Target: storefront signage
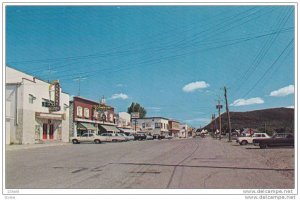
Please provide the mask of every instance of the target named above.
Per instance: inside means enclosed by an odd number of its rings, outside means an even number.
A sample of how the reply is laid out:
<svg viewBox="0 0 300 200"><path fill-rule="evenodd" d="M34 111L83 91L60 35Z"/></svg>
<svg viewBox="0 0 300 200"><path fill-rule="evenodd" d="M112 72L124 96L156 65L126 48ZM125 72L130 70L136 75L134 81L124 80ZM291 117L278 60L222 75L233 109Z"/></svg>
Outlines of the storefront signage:
<svg viewBox="0 0 300 200"><path fill-rule="evenodd" d="M100 111L105 111L110 110L113 108L109 106L107 106L104 104L100 104L98 105L94 105L93 108Z"/></svg>
<svg viewBox="0 0 300 200"><path fill-rule="evenodd" d="M50 111L60 111L61 107L60 109L60 85L58 81L53 81L50 86L50 89L52 88L51 86L54 86L54 104L51 106L49 108Z"/></svg>
<svg viewBox="0 0 300 200"><path fill-rule="evenodd" d="M131 116L132 119L139 118L139 112L133 112L132 111Z"/></svg>

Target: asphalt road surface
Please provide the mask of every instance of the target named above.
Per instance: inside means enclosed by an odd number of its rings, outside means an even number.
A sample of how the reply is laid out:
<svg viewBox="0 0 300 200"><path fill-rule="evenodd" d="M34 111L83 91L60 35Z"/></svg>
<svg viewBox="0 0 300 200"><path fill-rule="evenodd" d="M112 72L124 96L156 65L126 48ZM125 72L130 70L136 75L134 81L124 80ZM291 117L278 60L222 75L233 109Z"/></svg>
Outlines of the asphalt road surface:
<svg viewBox="0 0 300 200"><path fill-rule="evenodd" d="M293 171L293 169L272 168L266 165L262 156L258 156L252 151L207 137L205 138L142 141L135 141L119 143L85 144L69 145L12 151L6 151L6 172L5 183L7 189L121 189L241 189L294 188L294 178L283 176L282 171ZM259 149L254 151L263 151Z"/></svg>

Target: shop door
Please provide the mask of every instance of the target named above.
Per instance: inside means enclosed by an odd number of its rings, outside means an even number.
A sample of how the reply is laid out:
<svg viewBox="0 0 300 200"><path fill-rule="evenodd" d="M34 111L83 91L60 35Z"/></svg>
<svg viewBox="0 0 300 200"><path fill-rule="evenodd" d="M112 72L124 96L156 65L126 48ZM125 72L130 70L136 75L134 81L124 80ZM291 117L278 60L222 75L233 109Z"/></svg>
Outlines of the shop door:
<svg viewBox="0 0 300 200"><path fill-rule="evenodd" d="M49 135L49 139L54 139L54 125L52 124L50 124Z"/></svg>
<svg viewBox="0 0 300 200"><path fill-rule="evenodd" d="M46 123L44 123L43 126L43 139L47 139L47 129L48 127Z"/></svg>

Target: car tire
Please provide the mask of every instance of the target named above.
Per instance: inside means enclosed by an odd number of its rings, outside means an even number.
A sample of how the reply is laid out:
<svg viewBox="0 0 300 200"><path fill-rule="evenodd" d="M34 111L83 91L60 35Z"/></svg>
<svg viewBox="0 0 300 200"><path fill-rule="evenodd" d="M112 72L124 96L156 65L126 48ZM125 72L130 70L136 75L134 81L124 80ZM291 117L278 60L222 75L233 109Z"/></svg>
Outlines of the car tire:
<svg viewBox="0 0 300 200"><path fill-rule="evenodd" d="M249 143L245 140L244 140L239 144L242 145L247 145Z"/></svg>
<svg viewBox="0 0 300 200"><path fill-rule="evenodd" d="M74 139L72 141L73 144L79 144L78 140Z"/></svg>
<svg viewBox="0 0 300 200"><path fill-rule="evenodd" d="M101 141L97 139L93 141L96 143L94 144L100 144L101 142Z"/></svg>
<svg viewBox="0 0 300 200"><path fill-rule="evenodd" d="M259 145L260 149L266 149L267 147L267 145L265 144L261 144Z"/></svg>

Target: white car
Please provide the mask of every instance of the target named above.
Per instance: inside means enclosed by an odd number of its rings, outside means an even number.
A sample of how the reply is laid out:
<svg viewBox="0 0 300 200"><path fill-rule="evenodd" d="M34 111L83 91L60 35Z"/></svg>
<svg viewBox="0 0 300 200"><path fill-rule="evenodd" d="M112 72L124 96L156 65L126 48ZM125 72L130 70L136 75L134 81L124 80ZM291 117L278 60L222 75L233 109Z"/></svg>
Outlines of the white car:
<svg viewBox="0 0 300 200"><path fill-rule="evenodd" d="M255 133L251 136L245 137L238 137L236 141L238 143L241 145L243 145L252 144L254 139L266 139L271 137L268 134L264 133Z"/></svg>
<svg viewBox="0 0 300 200"><path fill-rule="evenodd" d="M129 141L129 138L123 133L116 133L116 136L120 137L125 139L125 141Z"/></svg>
<svg viewBox="0 0 300 200"><path fill-rule="evenodd" d="M120 136L115 133L102 133L101 136L106 137L106 141L111 142L120 142L125 141L125 138L122 136Z"/></svg>
<svg viewBox="0 0 300 200"><path fill-rule="evenodd" d="M134 136L131 134L129 134L123 133L127 139L129 141L134 140Z"/></svg>
<svg viewBox="0 0 300 200"><path fill-rule="evenodd" d="M173 139L173 136L167 135L165 135L165 139Z"/></svg>
<svg viewBox="0 0 300 200"><path fill-rule="evenodd" d="M146 140L153 140L154 139L152 135L146 135Z"/></svg>
<svg viewBox="0 0 300 200"><path fill-rule="evenodd" d="M71 137L71 140L73 144L78 144L82 142L93 142L97 144L101 144L99 143L107 141L107 138L99 135L97 135L94 133L85 133L80 136L75 137Z"/></svg>

